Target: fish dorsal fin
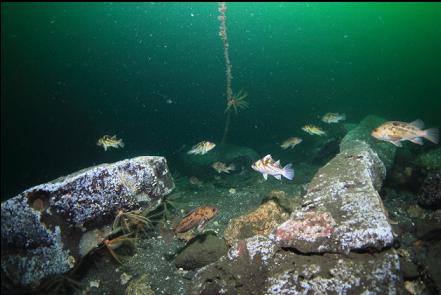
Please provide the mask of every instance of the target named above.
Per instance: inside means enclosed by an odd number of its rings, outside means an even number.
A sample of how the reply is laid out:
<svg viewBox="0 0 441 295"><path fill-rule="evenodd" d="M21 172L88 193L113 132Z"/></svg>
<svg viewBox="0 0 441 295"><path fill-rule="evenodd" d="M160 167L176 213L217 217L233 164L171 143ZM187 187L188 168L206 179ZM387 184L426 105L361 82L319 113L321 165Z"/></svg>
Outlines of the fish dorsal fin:
<svg viewBox="0 0 441 295"><path fill-rule="evenodd" d="M275 163L276 166L280 166L280 160L277 160Z"/></svg>
<svg viewBox="0 0 441 295"><path fill-rule="evenodd" d="M266 155L263 159L263 160L267 160L272 159L271 155L270 154Z"/></svg>
<svg viewBox="0 0 441 295"><path fill-rule="evenodd" d="M415 126L413 127L415 127L419 129L423 129L424 127L424 122L420 119L418 119L408 124Z"/></svg>
<svg viewBox="0 0 441 295"><path fill-rule="evenodd" d="M114 135L110 138L112 139L116 139L116 135Z"/></svg>
<svg viewBox="0 0 441 295"><path fill-rule="evenodd" d="M193 209L184 215L182 218L186 218L187 217L197 210L199 208L195 208Z"/></svg>

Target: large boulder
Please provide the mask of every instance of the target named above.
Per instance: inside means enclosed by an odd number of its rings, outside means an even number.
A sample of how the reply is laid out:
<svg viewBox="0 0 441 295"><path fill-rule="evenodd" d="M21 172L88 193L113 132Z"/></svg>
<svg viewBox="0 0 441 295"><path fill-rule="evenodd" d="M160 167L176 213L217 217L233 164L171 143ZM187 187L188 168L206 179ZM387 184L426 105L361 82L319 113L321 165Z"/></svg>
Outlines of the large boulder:
<svg viewBox="0 0 441 295"><path fill-rule="evenodd" d="M79 260L104 239L111 229L110 224L119 210L152 209L159 205L162 197L173 191L174 183L169 172L165 158L144 156L125 160L110 164L104 164L82 170L78 172L29 189L1 204L1 231L2 243L1 264L2 272L17 285L35 287L44 279L52 275L65 273L76 265Z"/></svg>
<svg viewBox="0 0 441 295"><path fill-rule="evenodd" d="M327 164L319 170L309 185L307 194L304 196L302 209L293 212L291 218L279 226L275 232L276 241L283 247L290 247L302 252L310 253L325 252L346 252L358 250L374 249L378 251L391 245L393 240L392 230L380 197L377 191L380 189L386 172L384 165L375 152L364 142L357 141L352 144L352 149L345 149Z"/></svg>

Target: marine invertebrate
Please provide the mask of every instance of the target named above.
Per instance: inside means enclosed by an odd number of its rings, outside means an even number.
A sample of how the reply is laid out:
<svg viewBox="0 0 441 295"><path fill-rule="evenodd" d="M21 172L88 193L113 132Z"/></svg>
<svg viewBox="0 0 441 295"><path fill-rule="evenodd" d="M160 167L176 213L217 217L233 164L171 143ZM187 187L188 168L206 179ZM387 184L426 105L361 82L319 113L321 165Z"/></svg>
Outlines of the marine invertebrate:
<svg viewBox="0 0 441 295"><path fill-rule="evenodd" d="M149 216L145 212L140 210L136 210L127 212L120 210L116 216L114 220L112 228L114 232L121 231L125 234L134 233L137 235L141 232L146 234L148 230L153 228L153 223Z"/></svg>
<svg viewBox="0 0 441 295"><path fill-rule="evenodd" d="M106 238L103 242L103 244L107 249L111 255L118 263L122 264L122 259L123 255L119 253L115 250L121 248L119 247L127 246L131 247L133 250L135 247L135 243L137 240L137 238L131 238L132 233L122 235L110 240Z"/></svg>
<svg viewBox="0 0 441 295"><path fill-rule="evenodd" d="M225 113L229 112L232 110L234 110L236 114L238 113L238 109L244 109L249 107L249 103L245 100L249 94L242 89L238 92L239 93L234 94L229 98L227 102L227 106L225 110Z"/></svg>

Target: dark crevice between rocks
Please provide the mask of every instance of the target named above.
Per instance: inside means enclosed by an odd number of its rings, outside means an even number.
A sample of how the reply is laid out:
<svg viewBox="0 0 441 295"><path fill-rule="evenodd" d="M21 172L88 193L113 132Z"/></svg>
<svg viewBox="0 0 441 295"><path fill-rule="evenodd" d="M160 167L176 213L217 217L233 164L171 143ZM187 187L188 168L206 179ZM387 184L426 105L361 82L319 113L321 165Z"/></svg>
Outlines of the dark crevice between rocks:
<svg viewBox="0 0 441 295"><path fill-rule="evenodd" d="M284 251L293 253L297 255L306 256L323 256L327 254L336 254L349 256L351 253L362 254L374 254L386 251L392 248L391 246L387 246L389 247L384 247L380 250L376 248L371 247L360 249L353 249L347 252L330 251L318 252L310 252L306 253L299 250L295 248L289 247L282 247L280 248Z"/></svg>

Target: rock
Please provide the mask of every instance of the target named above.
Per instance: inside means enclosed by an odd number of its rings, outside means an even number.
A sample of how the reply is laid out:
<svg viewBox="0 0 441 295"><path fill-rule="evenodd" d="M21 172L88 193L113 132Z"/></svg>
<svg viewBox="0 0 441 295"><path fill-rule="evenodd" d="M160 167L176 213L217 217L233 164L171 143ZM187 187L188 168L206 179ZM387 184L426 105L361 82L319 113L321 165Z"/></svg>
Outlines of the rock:
<svg viewBox="0 0 441 295"><path fill-rule="evenodd" d="M141 208L153 209L160 203L163 196L171 192L174 187L173 180L168 170L165 157L138 157L109 164L104 164L82 170L78 172L29 189L1 204L2 270L16 285L35 287L44 279L52 275L65 273L74 266L91 249L103 240L111 228L107 226L112 222L118 210L129 210Z"/></svg>
<svg viewBox="0 0 441 295"><path fill-rule="evenodd" d="M400 258L400 267L403 278L409 280L413 280L420 276L417 265L415 265L412 261L408 260L410 259Z"/></svg>
<svg viewBox="0 0 441 295"><path fill-rule="evenodd" d="M420 155L417 158L414 162L415 165L420 168L427 171L440 171L441 169L441 148L435 148L437 149L432 149L427 152Z"/></svg>
<svg viewBox="0 0 441 295"><path fill-rule="evenodd" d="M237 218L231 219L224 233L224 237L228 245L231 245L239 240L251 237L255 235L269 235L273 229L289 217L288 213L285 211L272 200L265 203L249 214L241 216Z"/></svg>
<svg viewBox="0 0 441 295"><path fill-rule="evenodd" d="M441 171L437 171L439 172L432 173L427 176L423 182L418 197L418 204L426 208L431 209L441 209Z"/></svg>
<svg viewBox="0 0 441 295"><path fill-rule="evenodd" d="M218 144L214 149L203 155L193 155L187 154L187 151L180 154L180 169L190 175L200 177L204 177L218 173L210 166L215 162L219 161L228 164L234 163L237 171L241 166L248 167L259 158L258 154L253 150L251 148L226 144Z"/></svg>
<svg viewBox="0 0 441 295"><path fill-rule="evenodd" d="M427 253L424 260L421 262L424 266L424 270L423 270L431 281L432 289L436 289L432 294L440 294L441 290L441 259L439 259L441 248L441 241L439 240L430 245L427 249Z"/></svg>
<svg viewBox="0 0 441 295"><path fill-rule="evenodd" d="M441 210L437 210L424 215L420 218L416 219L415 218L416 236L419 240L427 241L434 240L441 240Z"/></svg>
<svg viewBox="0 0 441 295"><path fill-rule="evenodd" d="M128 285L125 292L126 295L154 295L155 293L150 285L150 281L149 276L148 274L144 274L139 277L139 278L131 280Z"/></svg>
<svg viewBox="0 0 441 295"><path fill-rule="evenodd" d="M366 117L361 121L357 127L348 132L346 136L343 139L340 144L340 151L343 151L347 149L351 149L353 145L356 141L362 141L367 143L377 154L387 169L391 168L395 157L396 147L391 143L379 140L371 136L371 133L373 129L379 126L387 120L376 116L371 115Z"/></svg>
<svg viewBox="0 0 441 295"><path fill-rule="evenodd" d="M381 188L382 182L385 176L385 169L383 164L375 153L366 143L356 142L351 149L347 148L319 170L309 185L307 194L303 197L303 208L292 213L291 218L277 228L274 233L275 239L281 247L290 247L305 253L330 252L349 252L347 251L374 249L378 251L391 245L393 240L392 230L387 218L381 199L377 191Z"/></svg>
<svg viewBox="0 0 441 295"><path fill-rule="evenodd" d="M386 251L369 255L354 253L347 255L334 254L316 255L301 255L287 251L282 251L272 239L258 235L251 238L240 241L229 250L228 254L217 261L199 270L194 277L192 287L188 294L306 294L306 289L308 294L397 294L401 282L399 274L399 259L395 251L390 249Z"/></svg>
<svg viewBox="0 0 441 295"><path fill-rule="evenodd" d="M185 269L186 270L193 270L202 267L215 261L225 254L228 249L224 241L213 234L209 233L208 234L200 235L191 241L189 243L176 257L175 262L176 267Z"/></svg>
<svg viewBox="0 0 441 295"><path fill-rule="evenodd" d="M430 293L425 286L424 282L420 279L416 280L406 281L404 283L404 286L407 292L409 292L409 294L413 295L430 294Z"/></svg>

